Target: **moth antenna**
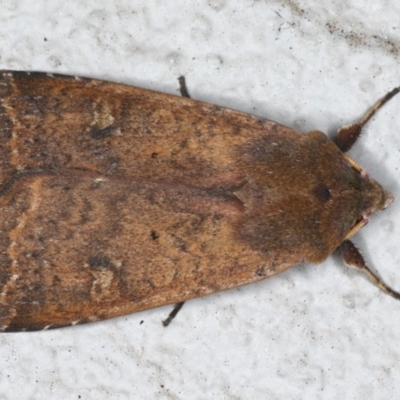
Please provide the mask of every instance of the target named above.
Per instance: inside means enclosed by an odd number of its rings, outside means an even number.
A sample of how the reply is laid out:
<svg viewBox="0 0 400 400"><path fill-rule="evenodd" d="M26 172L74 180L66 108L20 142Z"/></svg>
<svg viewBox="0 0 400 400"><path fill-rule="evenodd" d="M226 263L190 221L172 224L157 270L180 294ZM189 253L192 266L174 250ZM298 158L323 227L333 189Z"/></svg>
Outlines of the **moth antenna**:
<svg viewBox="0 0 400 400"><path fill-rule="evenodd" d="M336 141L337 146L344 152L348 151L353 145L356 141L360 135L363 127L375 114L382 106L396 95L400 91L400 87L395 88L375 103L375 104L361 119L361 120L355 123L341 127L338 131Z"/></svg>

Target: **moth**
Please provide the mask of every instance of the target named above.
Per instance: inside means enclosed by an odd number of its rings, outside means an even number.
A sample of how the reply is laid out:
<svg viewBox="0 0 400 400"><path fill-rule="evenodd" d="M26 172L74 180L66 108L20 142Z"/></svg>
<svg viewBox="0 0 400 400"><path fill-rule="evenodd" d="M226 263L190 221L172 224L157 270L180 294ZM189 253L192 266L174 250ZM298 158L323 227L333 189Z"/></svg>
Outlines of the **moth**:
<svg viewBox="0 0 400 400"><path fill-rule="evenodd" d="M347 264L363 271L383 290L396 298L400 296L373 274L349 238L367 223L372 213L386 208L394 197L368 176L365 170L344 153L353 145L365 124L380 107L398 92L398 87L386 95L358 123L339 129L336 144L318 130L303 134L273 121L190 99L183 78L180 79L182 97L98 80L33 72L1 71L0 80L0 330L6 332L42 330L107 319L167 304L178 304L167 320L168 324L185 300L268 278L303 262L320 263L339 248Z"/></svg>

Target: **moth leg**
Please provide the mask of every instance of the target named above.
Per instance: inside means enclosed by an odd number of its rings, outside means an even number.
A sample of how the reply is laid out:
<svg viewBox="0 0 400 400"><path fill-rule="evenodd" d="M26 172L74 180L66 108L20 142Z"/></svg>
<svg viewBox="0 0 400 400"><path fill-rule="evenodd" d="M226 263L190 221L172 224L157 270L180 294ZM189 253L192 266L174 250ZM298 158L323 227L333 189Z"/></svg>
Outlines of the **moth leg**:
<svg viewBox="0 0 400 400"><path fill-rule="evenodd" d="M185 302L180 302L175 305L173 309L168 316L162 323L164 327L167 327L176 316L180 310L183 306Z"/></svg>
<svg viewBox="0 0 400 400"><path fill-rule="evenodd" d="M356 141L360 135L363 127L373 116L380 108L400 91L400 87L394 89L388 93L382 98L365 114L359 122L341 127L338 131L336 141L337 146L344 152L348 151L353 145Z"/></svg>
<svg viewBox="0 0 400 400"><path fill-rule="evenodd" d="M176 316L180 310L183 306L185 302L180 302L175 305L173 309L168 316L162 323L164 327L167 327ZM178 79L179 84L180 88L180 92L182 97L191 98L188 91L186 84L186 81L184 76L180 76Z"/></svg>
<svg viewBox="0 0 400 400"><path fill-rule="evenodd" d="M355 268L360 270L364 272L372 282L373 284L377 286L387 294L395 298L400 300L400 293L393 290L388 286L375 274L368 268L362 256L358 250L352 242L348 240L346 240L341 244L340 248L344 262L349 267Z"/></svg>
<svg viewBox="0 0 400 400"><path fill-rule="evenodd" d="M191 96L190 96L186 85L186 81L184 76L180 76L178 79L178 80L180 87L180 92L182 97L191 98Z"/></svg>

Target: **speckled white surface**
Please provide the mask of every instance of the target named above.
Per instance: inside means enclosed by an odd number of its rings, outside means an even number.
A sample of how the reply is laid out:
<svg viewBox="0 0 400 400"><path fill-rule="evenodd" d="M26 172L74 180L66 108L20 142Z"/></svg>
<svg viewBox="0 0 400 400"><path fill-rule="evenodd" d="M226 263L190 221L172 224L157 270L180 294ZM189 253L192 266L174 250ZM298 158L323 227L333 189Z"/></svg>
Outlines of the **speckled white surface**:
<svg viewBox="0 0 400 400"><path fill-rule="evenodd" d="M165 307L109 321L62 330L25 334L0 334L0 399L364 399L394 399L400 392L400 303L380 292L356 271L346 269L337 255L318 266L300 266L268 281L188 302L168 330L160 324L172 307ZM51 1L0 0L0 68L59 72L113 80L177 94L177 76L186 75L191 97L267 117L300 130L320 129L332 136L338 127L356 119L381 96L400 83L400 3L395 0L362 1L316 0L303 1L289 0L252 1L241 0L157 1ZM400 147L400 101L399 97L390 102L368 126L364 135L350 154L399 199ZM376 216L354 239L370 264L395 288L400 289L399 204L398 200L386 211Z"/></svg>

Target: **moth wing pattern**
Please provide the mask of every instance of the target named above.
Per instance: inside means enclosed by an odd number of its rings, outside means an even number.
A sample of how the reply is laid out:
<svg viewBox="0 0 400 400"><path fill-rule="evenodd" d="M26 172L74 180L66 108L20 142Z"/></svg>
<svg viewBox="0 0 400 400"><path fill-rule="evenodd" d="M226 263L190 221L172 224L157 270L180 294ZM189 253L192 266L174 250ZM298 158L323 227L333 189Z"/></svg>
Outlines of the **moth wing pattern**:
<svg viewBox="0 0 400 400"><path fill-rule="evenodd" d="M4 331L40 330L105 319L166 304L179 302L267 278L304 261L319 262L339 246L359 216L346 211L355 208L361 200L353 193L359 182L358 175L334 144L318 131L305 135L269 120L192 100L110 82L52 74L2 71L0 75L0 237L0 329ZM299 220L289 204L294 199L307 217ZM344 174L327 173L332 161L344 168ZM314 169L310 163L315 162L316 151L323 166ZM326 234L330 235L329 242L323 239ZM290 227L282 229L282 221Z"/></svg>

